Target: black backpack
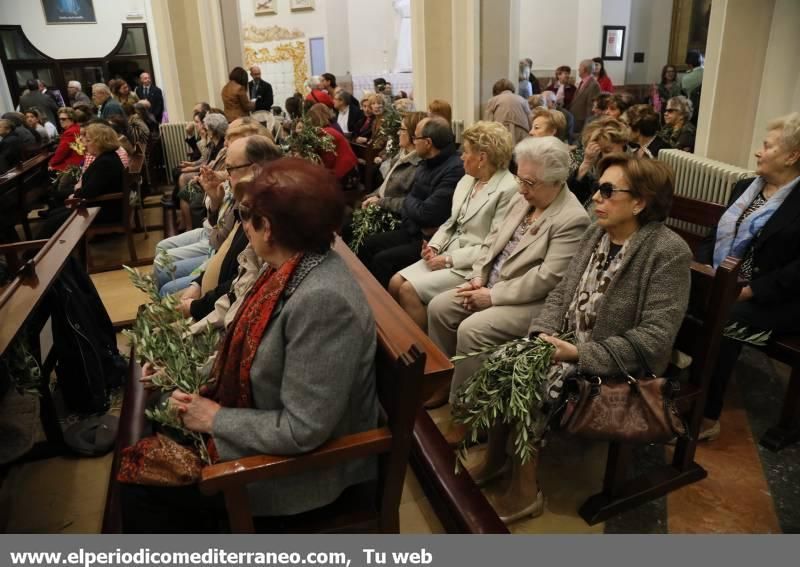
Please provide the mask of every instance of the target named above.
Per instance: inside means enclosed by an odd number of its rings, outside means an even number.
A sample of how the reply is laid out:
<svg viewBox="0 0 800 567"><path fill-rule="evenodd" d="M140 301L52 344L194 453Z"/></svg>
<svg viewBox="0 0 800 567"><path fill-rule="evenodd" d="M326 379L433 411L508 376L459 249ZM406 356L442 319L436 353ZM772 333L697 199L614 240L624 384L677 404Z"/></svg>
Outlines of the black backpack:
<svg viewBox="0 0 800 567"><path fill-rule="evenodd" d="M47 302L52 319L53 348L56 358L56 373L65 403L71 411L84 414L102 413L109 409L109 390L123 383L127 365L118 350L113 325L91 279L76 259L71 257L48 292Z"/></svg>

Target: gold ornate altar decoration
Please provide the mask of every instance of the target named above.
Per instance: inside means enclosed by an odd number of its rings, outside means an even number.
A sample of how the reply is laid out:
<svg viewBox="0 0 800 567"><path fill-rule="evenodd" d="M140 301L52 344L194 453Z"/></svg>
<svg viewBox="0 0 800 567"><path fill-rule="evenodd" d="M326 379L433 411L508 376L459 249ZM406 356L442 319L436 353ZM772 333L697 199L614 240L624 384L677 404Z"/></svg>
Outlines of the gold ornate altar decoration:
<svg viewBox="0 0 800 567"><path fill-rule="evenodd" d="M270 26L265 28L249 25L244 28L243 38L247 42L257 44L267 42L283 41L285 42L270 48L256 48L245 45L244 49L245 63L248 68L255 64L264 63L274 63L288 61L293 62L294 87L297 92L303 93L305 83L309 77L309 72L306 60L306 50L305 41L286 41L288 40L304 38L304 33L297 29L290 30L279 26Z"/></svg>
<svg viewBox="0 0 800 567"><path fill-rule="evenodd" d="M260 63L274 63L286 61L290 61L293 63L294 75L294 86L296 91L300 93L304 93L304 84L309 77L308 66L306 60L306 49L303 41L280 44L272 49L268 48L254 49L249 47L245 47L245 62L248 67Z"/></svg>
<svg viewBox="0 0 800 567"><path fill-rule="evenodd" d="M305 33L297 29L290 30L280 26L275 25L267 27L260 27L252 25L244 26L243 33L243 37L246 42L259 43L275 41L282 41L303 38Z"/></svg>

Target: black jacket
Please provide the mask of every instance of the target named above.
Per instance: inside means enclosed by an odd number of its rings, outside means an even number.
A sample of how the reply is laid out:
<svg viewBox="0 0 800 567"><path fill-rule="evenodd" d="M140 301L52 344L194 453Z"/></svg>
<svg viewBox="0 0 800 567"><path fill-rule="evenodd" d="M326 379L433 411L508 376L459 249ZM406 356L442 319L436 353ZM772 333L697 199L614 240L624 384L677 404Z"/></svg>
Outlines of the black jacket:
<svg viewBox="0 0 800 567"><path fill-rule="evenodd" d="M0 142L0 174L4 173L10 169L18 165L21 161L22 148L23 146L22 141L17 133L18 128L14 130L6 136Z"/></svg>
<svg viewBox="0 0 800 567"><path fill-rule="evenodd" d="M800 331L800 296L797 291L800 287L800 188L796 187L769 220L751 244L753 250L752 279L749 284L753 292L753 298L747 302L737 303L735 311L742 311L741 306L747 307L741 315L744 322L761 329L774 329L776 333ZM716 237L716 229L697 249L697 261L711 265ZM749 178L736 183L732 192L729 205L733 204L747 189L754 178Z"/></svg>
<svg viewBox="0 0 800 567"><path fill-rule="evenodd" d="M163 94L160 88L151 84L148 91L148 95L144 97L144 88L141 86L136 87L135 91L140 100L147 99L150 103L151 106L150 111L153 115L157 123L160 124L162 120L164 109L164 103Z"/></svg>
<svg viewBox="0 0 800 567"><path fill-rule="evenodd" d="M115 151L107 151L96 158L89 166L83 174L81 188L76 192L79 197L86 199L91 199L102 195L115 193L123 191L125 169L119 157ZM120 203L115 201L104 203L95 223L119 222L122 213Z"/></svg>
<svg viewBox="0 0 800 567"><path fill-rule="evenodd" d="M221 264L217 286L198 299L193 301L190 305L190 312L195 321L199 321L213 311L215 302L223 295L231 294L231 304L235 301L231 287L238 274L238 255L246 248L248 241L245 231L241 226L234 236L230 247ZM202 275L196 279L195 283L202 284Z"/></svg>
<svg viewBox="0 0 800 567"><path fill-rule="evenodd" d="M254 81L250 81L248 84L248 97L251 99L256 98L255 106L254 110L259 111L261 110L270 111L273 105L273 90L271 84L265 81L260 80L254 89Z"/></svg>
<svg viewBox="0 0 800 567"><path fill-rule="evenodd" d="M19 103L20 111L24 113L29 109L34 107L46 113L51 123L58 124L57 118L58 106L54 100L48 96L39 91L29 92L20 97Z"/></svg>
<svg viewBox="0 0 800 567"><path fill-rule="evenodd" d="M412 237L419 237L422 233L422 229L436 229L449 218L451 211L452 199L457 183L465 174L462 161L456 152L455 146L451 144L433 158L422 160L418 166L411 189L402 205L403 226Z"/></svg>
<svg viewBox="0 0 800 567"><path fill-rule="evenodd" d="M351 103L349 107L347 119L347 125L348 133L354 138L358 135L365 118L363 113L358 105ZM334 122L338 122L338 113Z"/></svg>

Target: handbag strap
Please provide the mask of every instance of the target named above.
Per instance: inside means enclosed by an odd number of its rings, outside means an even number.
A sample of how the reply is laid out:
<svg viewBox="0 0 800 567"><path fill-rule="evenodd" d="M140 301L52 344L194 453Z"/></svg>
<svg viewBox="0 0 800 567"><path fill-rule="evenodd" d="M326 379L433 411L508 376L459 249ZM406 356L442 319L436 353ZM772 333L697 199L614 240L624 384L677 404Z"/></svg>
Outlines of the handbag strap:
<svg viewBox="0 0 800 567"><path fill-rule="evenodd" d="M641 369L645 375L650 376L655 376L655 375L650 368L641 346L635 341L628 337L623 335L623 337L632 347L635 353L639 363Z"/></svg>
<svg viewBox="0 0 800 567"><path fill-rule="evenodd" d="M623 374L630 384L636 384L637 380L629 373L618 354L605 342L599 342L598 344L606 350L612 358L620 370L621 373Z"/></svg>

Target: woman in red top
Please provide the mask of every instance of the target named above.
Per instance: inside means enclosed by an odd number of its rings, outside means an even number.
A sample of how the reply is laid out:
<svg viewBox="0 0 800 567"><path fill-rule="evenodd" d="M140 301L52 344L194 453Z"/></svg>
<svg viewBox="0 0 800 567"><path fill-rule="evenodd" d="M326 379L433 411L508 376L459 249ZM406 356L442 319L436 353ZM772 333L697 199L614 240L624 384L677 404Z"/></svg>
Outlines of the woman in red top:
<svg viewBox="0 0 800 567"><path fill-rule="evenodd" d="M71 166L80 166L83 160L83 156L78 154L70 145L76 141L80 133L80 129L74 109L67 107L59 108L58 114L58 118L63 131L60 137L58 146L54 154L49 163L50 170L64 171Z"/></svg>
<svg viewBox="0 0 800 567"><path fill-rule="evenodd" d="M594 63L593 68L593 74L598 82L602 92L614 93L614 86L604 67L603 58L597 57L592 59Z"/></svg>
<svg viewBox="0 0 800 567"><path fill-rule="evenodd" d="M351 147L349 142L337 127L331 123L332 114L329 108L321 103L317 103L307 112L312 124L320 128L334 140L335 148L334 152L326 152L321 155L323 165L334 172L337 180L342 181L348 177L357 165L357 158Z"/></svg>

